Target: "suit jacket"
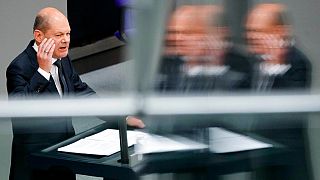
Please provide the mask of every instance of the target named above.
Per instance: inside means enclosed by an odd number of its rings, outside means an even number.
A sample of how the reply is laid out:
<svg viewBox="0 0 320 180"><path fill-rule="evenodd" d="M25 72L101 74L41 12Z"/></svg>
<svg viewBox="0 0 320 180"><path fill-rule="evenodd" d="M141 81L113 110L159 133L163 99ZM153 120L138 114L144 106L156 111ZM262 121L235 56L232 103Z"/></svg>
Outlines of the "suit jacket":
<svg viewBox="0 0 320 180"><path fill-rule="evenodd" d="M10 179L27 179L31 177L32 168L28 165L27 158L29 154L64 140L74 135L71 118L12 118L12 124L14 137L12 147L12 157L11 162ZM45 78L37 71L39 67L37 60L36 53L33 47L35 41L33 39L24 51L20 54L11 62L6 71L7 81L7 91L10 98L14 98L23 99L44 97L61 98L51 77L49 81ZM79 76L74 69L69 57L66 57L61 59L65 79L69 90L63 97L70 96L88 96L96 94L86 83L82 82ZM46 177L42 177L42 179L49 179Z"/></svg>
<svg viewBox="0 0 320 180"><path fill-rule="evenodd" d="M276 90L284 91L299 90L305 90L309 88L310 88L311 78L311 65L309 59L299 50L295 47L294 46L290 48L289 48L285 61L286 64L291 66L289 70L282 75L278 75L274 77L272 82L269 86L267 90L275 91ZM258 83L258 79L259 73L257 66L256 65L253 82L253 87L257 86L254 84ZM259 64L259 62L258 62L254 64ZM258 60L253 60L256 61Z"/></svg>
<svg viewBox="0 0 320 180"><path fill-rule="evenodd" d="M9 97L32 97L32 98L41 96L46 95L54 96L58 97L59 95L57 90L53 81L49 81L42 76L37 70L39 66L37 62L36 53L33 47L34 41L33 39L24 51L13 60L8 67L6 72L7 78L7 89ZM63 68L63 72L69 89L69 95L76 96L86 96L91 95L95 93L87 84L82 82L79 76L75 71L72 65L69 56L61 59L62 64Z"/></svg>
<svg viewBox="0 0 320 180"><path fill-rule="evenodd" d="M277 77L274 82L273 89L290 89L299 88L306 89L310 88L311 80L311 64L309 60L301 51L294 47L291 47L288 52L286 62L291 65L291 68L281 77Z"/></svg>
<svg viewBox="0 0 320 180"><path fill-rule="evenodd" d="M224 64L229 68L226 72L221 75L203 76L199 75L192 77L186 76L183 67L185 63L183 59L179 56L169 57L164 57L161 62L157 81L155 87L157 91L168 92L175 92L210 93L218 91L223 92L230 92L242 90L249 90L251 81L251 72L250 65L246 57L237 52L233 47L226 52L224 59Z"/></svg>
<svg viewBox="0 0 320 180"><path fill-rule="evenodd" d="M6 75L7 77L7 89L9 98L32 98L47 97L58 98L60 97L53 80L52 81L51 77L49 81L45 78L37 71L39 67L36 56L36 52L32 46L34 45L34 40L32 40L24 51L15 58L10 64L7 69ZM89 96L95 94L95 93L86 83L82 82L79 76L74 69L71 62L70 57L66 57L61 59L64 74L65 78L69 91L66 96ZM53 132L59 132L59 123L53 127L48 125L46 121L42 127L40 120L38 126L34 127L26 127L26 126L19 128L14 121L13 124L13 129L14 133L34 132L38 133ZM61 126L62 131L66 131ZM26 125L23 122L22 125Z"/></svg>
<svg viewBox="0 0 320 180"><path fill-rule="evenodd" d="M251 76L251 70L249 62L246 56L243 55L234 48L229 48L224 57L224 64L229 68L226 72L220 75L198 75L189 77L184 74L186 74L184 70L185 61L179 56L169 56L165 57L161 60L157 78L155 85L155 90L164 93L183 93L195 95L201 94L206 95L216 93L229 93L249 91L250 90ZM186 123L181 123L181 121L171 117L170 116L166 117L161 116L159 120L155 120L154 122L168 122L166 123L154 123L155 129L177 133L190 134L194 134L193 130L199 128L214 126L221 126L235 129L240 128L240 126L231 124L225 117L214 117L214 121L211 117L207 119L203 118L201 122L193 120Z"/></svg>

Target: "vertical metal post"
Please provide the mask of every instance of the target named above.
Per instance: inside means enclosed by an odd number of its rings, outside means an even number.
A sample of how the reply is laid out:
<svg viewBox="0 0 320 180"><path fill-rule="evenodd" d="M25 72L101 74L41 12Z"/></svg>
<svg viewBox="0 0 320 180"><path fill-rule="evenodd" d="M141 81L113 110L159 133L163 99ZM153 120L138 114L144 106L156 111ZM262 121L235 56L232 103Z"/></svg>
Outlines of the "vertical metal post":
<svg viewBox="0 0 320 180"><path fill-rule="evenodd" d="M126 120L127 119L123 118L119 120L118 121L119 134L120 140L120 148L121 158L120 162L123 164L129 164L129 158L128 149L127 132L127 125Z"/></svg>

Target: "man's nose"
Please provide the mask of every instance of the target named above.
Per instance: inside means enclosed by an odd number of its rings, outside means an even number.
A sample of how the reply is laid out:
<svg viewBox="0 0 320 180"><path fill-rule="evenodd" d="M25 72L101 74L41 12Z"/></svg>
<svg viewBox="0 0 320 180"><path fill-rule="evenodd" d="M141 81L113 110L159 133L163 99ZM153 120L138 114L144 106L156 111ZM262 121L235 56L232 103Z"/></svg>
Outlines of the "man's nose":
<svg viewBox="0 0 320 180"><path fill-rule="evenodd" d="M61 41L63 43L69 43L70 41L70 36L66 35L64 35Z"/></svg>

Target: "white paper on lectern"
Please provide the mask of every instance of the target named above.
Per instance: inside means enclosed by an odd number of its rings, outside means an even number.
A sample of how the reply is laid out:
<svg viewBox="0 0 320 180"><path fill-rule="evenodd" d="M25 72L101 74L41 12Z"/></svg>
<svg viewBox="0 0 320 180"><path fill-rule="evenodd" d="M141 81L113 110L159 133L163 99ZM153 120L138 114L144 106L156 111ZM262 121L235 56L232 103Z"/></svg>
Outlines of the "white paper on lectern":
<svg viewBox="0 0 320 180"><path fill-rule="evenodd" d="M272 145L261 141L259 141L248 136L246 136L226 130L222 128L214 127L213 128L209 128L209 145L210 151L214 152L215 153L226 153L243 151L250 150L266 148L268 148L272 147Z"/></svg>
<svg viewBox="0 0 320 180"><path fill-rule="evenodd" d="M193 150L197 150L209 148L213 153L226 153L273 147L271 144L265 143L243 135L226 130L222 128L212 127L214 128L209 128L209 146L181 136L161 136L153 134L149 134L138 131L127 131L128 147L137 144L134 151L138 154L142 154L176 151ZM120 145L119 130L108 129L98 133L79 140L73 143L57 149L59 151L64 152L99 155L110 155L120 151Z"/></svg>
<svg viewBox="0 0 320 180"><path fill-rule="evenodd" d="M108 129L98 133L79 140L73 143L63 147L58 148L58 151L64 152L77 153L83 154L104 155L110 155L120 151L120 145L119 130L109 129ZM137 137L141 137L144 133L136 131L127 131L127 134L128 146L133 146L131 145L136 144L136 141Z"/></svg>
<svg viewBox="0 0 320 180"><path fill-rule="evenodd" d="M144 133L139 131L127 131L128 146L139 143L139 145L135 147L135 152L138 154L152 153L161 152L176 151L187 150L192 150L208 148L208 146L204 144L196 142L180 136L167 137L151 134ZM108 129L98 133L79 140L73 143L63 147L59 148L58 147L58 151L65 152L85 154L102 155L110 155L120 151L120 147L119 130Z"/></svg>
<svg viewBox="0 0 320 180"><path fill-rule="evenodd" d="M208 148L208 145L191 140L190 139L179 136L173 136L167 137L151 134L146 134L142 139L138 139L138 142L136 146L135 144L135 151L138 155L139 154L158 153L163 152L179 151L192 150L197 150L204 149Z"/></svg>

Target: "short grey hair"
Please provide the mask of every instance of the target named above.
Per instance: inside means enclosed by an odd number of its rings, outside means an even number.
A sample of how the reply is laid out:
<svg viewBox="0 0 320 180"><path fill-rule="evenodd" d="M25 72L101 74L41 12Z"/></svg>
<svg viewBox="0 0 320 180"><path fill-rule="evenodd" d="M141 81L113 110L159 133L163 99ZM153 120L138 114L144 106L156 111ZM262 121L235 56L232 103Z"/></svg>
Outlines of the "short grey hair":
<svg viewBox="0 0 320 180"><path fill-rule="evenodd" d="M42 15L37 15L35 19L33 29L33 33L35 30L39 30L45 32L49 27L48 18Z"/></svg>

